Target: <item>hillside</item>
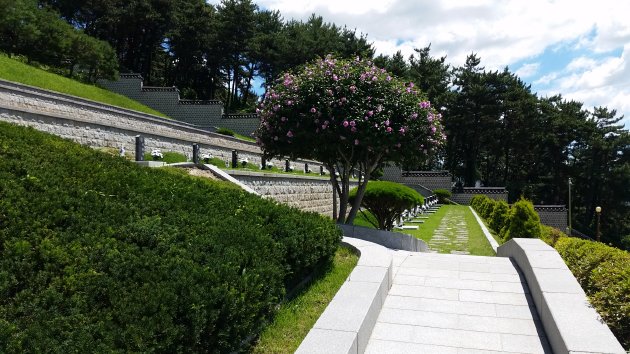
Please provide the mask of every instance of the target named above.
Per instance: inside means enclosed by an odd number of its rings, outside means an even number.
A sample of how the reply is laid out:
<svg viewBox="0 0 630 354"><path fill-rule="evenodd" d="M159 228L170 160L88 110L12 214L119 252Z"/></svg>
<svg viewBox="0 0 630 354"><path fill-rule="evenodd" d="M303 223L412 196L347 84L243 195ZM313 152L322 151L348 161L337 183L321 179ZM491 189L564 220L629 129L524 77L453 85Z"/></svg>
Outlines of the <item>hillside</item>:
<svg viewBox="0 0 630 354"><path fill-rule="evenodd" d="M138 111L167 118L167 116L140 103L129 98L95 86L82 83L26 64L14 59L9 58L4 55L0 55L0 79L16 82L41 88L57 92L71 95L119 107Z"/></svg>
<svg viewBox="0 0 630 354"><path fill-rule="evenodd" d="M122 158L108 155L36 130L0 122L0 352L76 352L238 352L248 337L259 333L288 288L333 256L342 236L332 221L314 213L305 213L244 192L228 183L187 176L179 170L143 168Z"/></svg>

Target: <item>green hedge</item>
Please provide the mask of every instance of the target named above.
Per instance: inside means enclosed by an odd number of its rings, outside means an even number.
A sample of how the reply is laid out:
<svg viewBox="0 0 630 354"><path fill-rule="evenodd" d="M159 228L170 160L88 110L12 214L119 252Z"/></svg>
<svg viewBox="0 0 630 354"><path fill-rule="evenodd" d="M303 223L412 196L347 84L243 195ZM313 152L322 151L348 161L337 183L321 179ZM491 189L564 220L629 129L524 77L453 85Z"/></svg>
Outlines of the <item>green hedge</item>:
<svg viewBox="0 0 630 354"><path fill-rule="evenodd" d="M588 296L591 303L626 349L630 349L630 253L598 242L567 237L560 237L555 244L555 248L560 254Z"/></svg>
<svg viewBox="0 0 630 354"><path fill-rule="evenodd" d="M142 168L122 158L111 156L31 129L0 123L0 352L225 352L240 351L247 338L257 334L283 296L286 287L332 257L342 235L332 221L313 213L306 213L245 193L229 184L188 177L165 169Z"/></svg>
<svg viewBox="0 0 630 354"><path fill-rule="evenodd" d="M433 191L434 193L438 198L438 202L441 204L443 204L447 203L447 199L451 198L452 194L449 190L443 189L437 189Z"/></svg>
<svg viewBox="0 0 630 354"><path fill-rule="evenodd" d="M366 188L361 204L364 207L375 217L378 222L378 229L391 230L395 222L402 214L406 209L410 209L417 205L422 204L424 200L422 196L415 190L402 184L386 181L369 181ZM350 191L349 198L351 204L355 200L358 189L356 187Z"/></svg>
<svg viewBox="0 0 630 354"><path fill-rule="evenodd" d="M471 200L471 204L481 215L481 210L488 207L489 202L493 204L493 212L489 220L490 226L496 231L500 231L504 242L514 237L538 237L554 247L559 253L588 296L590 301L618 339L626 349L630 349L630 253L598 242L571 238L559 230L548 226L541 225L539 218L529 201L521 200L509 207L507 203L493 201L485 196L476 196Z"/></svg>

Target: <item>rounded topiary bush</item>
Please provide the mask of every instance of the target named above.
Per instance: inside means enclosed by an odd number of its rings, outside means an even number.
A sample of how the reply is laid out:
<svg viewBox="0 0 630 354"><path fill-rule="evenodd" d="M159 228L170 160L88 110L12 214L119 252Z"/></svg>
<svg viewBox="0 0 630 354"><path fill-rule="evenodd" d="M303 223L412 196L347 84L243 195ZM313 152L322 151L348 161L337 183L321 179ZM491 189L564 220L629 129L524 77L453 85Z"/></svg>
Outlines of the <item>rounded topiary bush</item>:
<svg viewBox="0 0 630 354"><path fill-rule="evenodd" d="M533 207L532 203L524 199L522 199L511 206L507 222L502 232L502 240L507 241L513 238L540 238L541 234L541 228L540 219Z"/></svg>
<svg viewBox="0 0 630 354"><path fill-rule="evenodd" d="M366 188L365 194L360 204L371 212L378 222L378 228L384 230L391 230L395 222L402 214L404 210L412 208L424 202L423 197L415 190L399 183L384 181L370 181ZM352 202L356 198L357 188L353 188L350 192L350 201Z"/></svg>
<svg viewBox="0 0 630 354"><path fill-rule="evenodd" d="M451 191L444 189L437 189L433 191L434 193L438 198L438 202L442 204L443 204L447 203L447 199L451 197L452 195Z"/></svg>
<svg viewBox="0 0 630 354"><path fill-rule="evenodd" d="M509 214L509 205L504 201L499 201L494 204L493 210L489 218L489 224L492 229L497 232L497 233L501 231L505 224Z"/></svg>
<svg viewBox="0 0 630 354"><path fill-rule="evenodd" d="M0 280L0 353L75 352L148 352L165 353L188 352L241 352L248 338L258 333L271 316L289 286L333 256L342 235L332 221L314 213L306 213L247 193L231 184L190 177L165 169L150 169L41 132L0 122Z"/></svg>
<svg viewBox="0 0 630 354"><path fill-rule="evenodd" d="M480 195L476 195L471 198L470 204L474 210L475 209L479 214L481 211L481 207L488 197L485 195L478 194Z"/></svg>

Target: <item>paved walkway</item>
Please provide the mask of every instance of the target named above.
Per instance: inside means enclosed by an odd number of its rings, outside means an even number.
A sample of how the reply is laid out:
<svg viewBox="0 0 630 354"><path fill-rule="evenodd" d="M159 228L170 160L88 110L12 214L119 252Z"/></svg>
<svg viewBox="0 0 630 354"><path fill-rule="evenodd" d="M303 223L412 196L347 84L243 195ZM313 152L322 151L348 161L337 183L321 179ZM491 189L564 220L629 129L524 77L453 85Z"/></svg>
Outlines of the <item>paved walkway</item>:
<svg viewBox="0 0 630 354"><path fill-rule="evenodd" d="M509 258L394 251L394 281L380 313L366 349L367 353L551 353L523 276Z"/></svg>

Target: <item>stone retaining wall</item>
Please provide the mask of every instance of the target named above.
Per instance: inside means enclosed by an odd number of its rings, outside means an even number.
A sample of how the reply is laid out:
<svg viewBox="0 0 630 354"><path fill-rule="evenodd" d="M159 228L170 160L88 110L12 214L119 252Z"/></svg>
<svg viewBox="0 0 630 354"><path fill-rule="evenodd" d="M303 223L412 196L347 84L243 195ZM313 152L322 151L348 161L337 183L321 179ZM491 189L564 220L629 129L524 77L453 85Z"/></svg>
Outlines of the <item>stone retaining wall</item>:
<svg viewBox="0 0 630 354"><path fill-rule="evenodd" d="M144 86L142 76L138 74L121 74L119 81L99 80L98 84L106 89L128 97L167 115L174 119L201 127L211 129L220 127L227 128L248 137L258 126L260 122L256 114L234 114L224 115L224 106L221 100L192 100L180 99L179 90L175 87L156 87Z"/></svg>
<svg viewBox="0 0 630 354"><path fill-rule="evenodd" d="M383 179L389 181L410 185L420 185L430 190L442 189L451 190L452 186L452 177L448 171L404 171L400 168L396 166L388 166L383 169Z"/></svg>
<svg viewBox="0 0 630 354"><path fill-rule="evenodd" d="M472 198L477 195L487 195L490 199L506 201L507 202L508 198L508 194L507 190L503 187L465 187L462 193L453 193L450 199L458 204L469 205Z"/></svg>
<svg viewBox="0 0 630 354"><path fill-rule="evenodd" d="M192 156L192 143L199 143L202 153L209 153L223 160L230 160L232 150L236 150L241 158L248 158L251 163L260 164L260 148L254 143L214 133L194 125L100 103L12 82L0 80L0 120L24 126L30 126L38 130L54 134L94 148L108 147L118 149L123 145L129 153L134 154L135 135L145 136L145 152L157 147L163 151L172 151ZM313 171L319 171L319 163L300 160L293 163L296 169L303 169L307 162ZM284 166L284 161L272 161L277 166Z"/></svg>
<svg viewBox="0 0 630 354"><path fill-rule="evenodd" d="M534 208L538 214L540 218L542 224L556 228L564 232L567 230L568 225L567 208L563 205L535 205Z"/></svg>
<svg viewBox="0 0 630 354"><path fill-rule="evenodd" d="M327 177L319 177L314 174L308 176L272 174L268 173L231 170L225 172L227 172L239 182L252 189L262 196L267 197L304 211L315 212L328 216L332 216L333 210L333 200L332 185Z"/></svg>

